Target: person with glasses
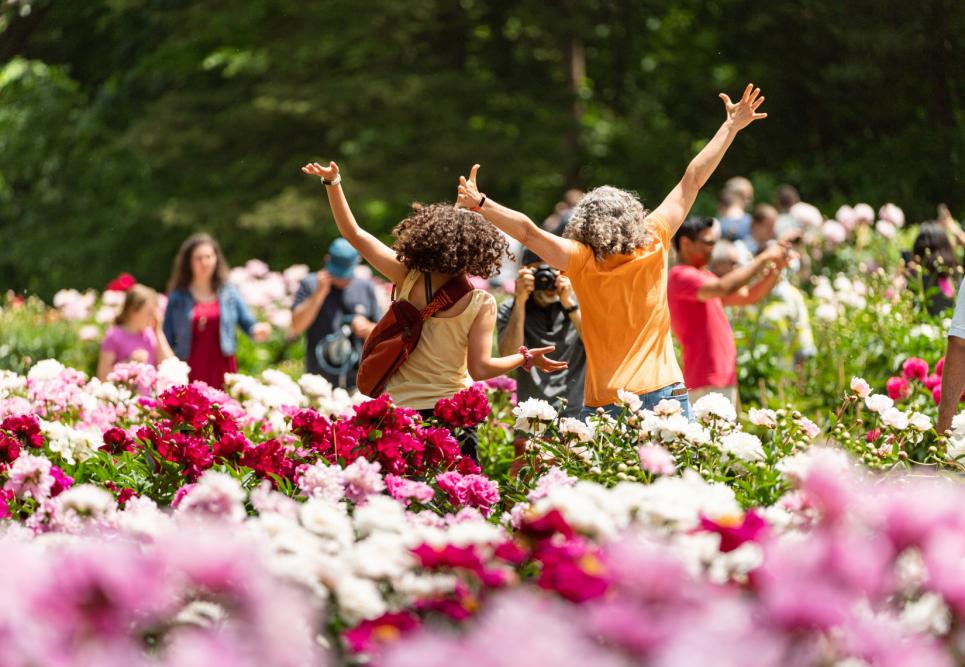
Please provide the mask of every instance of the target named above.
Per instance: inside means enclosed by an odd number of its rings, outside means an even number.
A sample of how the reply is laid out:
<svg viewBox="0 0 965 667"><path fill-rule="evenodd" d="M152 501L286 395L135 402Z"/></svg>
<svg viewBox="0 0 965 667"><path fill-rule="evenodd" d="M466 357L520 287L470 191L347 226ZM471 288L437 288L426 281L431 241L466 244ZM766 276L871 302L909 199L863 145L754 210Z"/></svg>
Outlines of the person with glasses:
<svg viewBox="0 0 965 667"><path fill-rule="evenodd" d="M670 269L668 280L668 300L672 330L682 349L683 373L691 404L706 394L714 392L724 394L737 408L738 402L735 341L723 306L747 305L759 302L773 289L791 256L786 244L775 244L762 251L748 263L719 277L707 269L718 238L718 225L712 217L691 217L684 221L673 237L673 243L679 263Z"/></svg>

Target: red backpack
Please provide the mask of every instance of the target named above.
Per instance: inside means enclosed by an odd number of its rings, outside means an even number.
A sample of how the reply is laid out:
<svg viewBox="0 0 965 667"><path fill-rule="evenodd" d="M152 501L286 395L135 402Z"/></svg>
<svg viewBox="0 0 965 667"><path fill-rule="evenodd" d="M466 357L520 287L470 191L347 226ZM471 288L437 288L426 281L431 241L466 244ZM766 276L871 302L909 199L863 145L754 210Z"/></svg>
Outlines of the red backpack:
<svg viewBox="0 0 965 667"><path fill-rule="evenodd" d="M407 359L419 342L424 321L440 311L451 307L473 289L465 275L451 278L433 297L430 274L424 273L427 304L421 311L406 300L393 300L389 309L373 329L364 344L357 377L357 387L365 396L376 397L383 393L389 380Z"/></svg>

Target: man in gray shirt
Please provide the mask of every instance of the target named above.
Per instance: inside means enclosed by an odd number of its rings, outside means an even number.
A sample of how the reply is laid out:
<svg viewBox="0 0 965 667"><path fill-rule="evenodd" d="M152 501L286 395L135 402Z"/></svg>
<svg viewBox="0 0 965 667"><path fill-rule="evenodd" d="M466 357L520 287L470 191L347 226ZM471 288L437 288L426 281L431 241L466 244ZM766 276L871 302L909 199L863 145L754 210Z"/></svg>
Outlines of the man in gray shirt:
<svg viewBox="0 0 965 667"><path fill-rule="evenodd" d="M531 251L526 249L516 283L515 298L502 304L498 309L497 326L499 334L499 351L501 355L513 354L523 345L533 348L552 345L556 347L554 358L568 363L567 368L556 373L542 374L533 369L530 373L519 369L517 376L517 393L519 400L534 398L544 399L565 416L579 417L584 404L585 353L581 335L581 315L570 280L545 264ZM561 400L565 400L565 407L561 407Z"/></svg>

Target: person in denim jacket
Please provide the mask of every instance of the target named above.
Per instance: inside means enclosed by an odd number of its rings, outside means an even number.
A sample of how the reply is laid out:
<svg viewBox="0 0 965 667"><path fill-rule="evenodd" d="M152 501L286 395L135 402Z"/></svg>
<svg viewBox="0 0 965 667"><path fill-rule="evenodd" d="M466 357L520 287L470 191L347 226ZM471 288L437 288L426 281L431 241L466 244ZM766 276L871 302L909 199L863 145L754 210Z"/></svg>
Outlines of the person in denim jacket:
<svg viewBox="0 0 965 667"><path fill-rule="evenodd" d="M237 289L227 282L229 269L218 242L210 235L201 233L190 236L182 245L176 257L168 287L168 301L164 318L164 332L176 356L191 366L190 381L202 381L218 389L223 387L225 373L237 372L236 352L237 346L236 328L240 328L256 341L264 341L272 331L269 323L257 323Z"/></svg>

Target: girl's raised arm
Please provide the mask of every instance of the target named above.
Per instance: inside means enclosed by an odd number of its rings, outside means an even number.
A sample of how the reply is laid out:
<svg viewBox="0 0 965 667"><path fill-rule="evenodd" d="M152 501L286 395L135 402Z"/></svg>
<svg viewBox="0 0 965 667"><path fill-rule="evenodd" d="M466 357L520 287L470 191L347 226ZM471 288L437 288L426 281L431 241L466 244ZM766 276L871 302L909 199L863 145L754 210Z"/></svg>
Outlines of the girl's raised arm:
<svg viewBox="0 0 965 667"><path fill-rule="evenodd" d="M407 272L405 266L398 260L395 252L374 235L362 229L355 220L342 188L339 168L333 160L327 167L317 163L310 163L301 168L303 172L310 175L320 177L325 188L333 215L341 236L351 243L366 261L395 284L401 284Z"/></svg>

